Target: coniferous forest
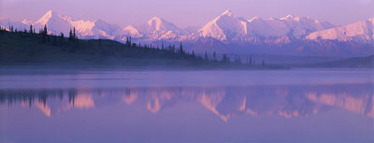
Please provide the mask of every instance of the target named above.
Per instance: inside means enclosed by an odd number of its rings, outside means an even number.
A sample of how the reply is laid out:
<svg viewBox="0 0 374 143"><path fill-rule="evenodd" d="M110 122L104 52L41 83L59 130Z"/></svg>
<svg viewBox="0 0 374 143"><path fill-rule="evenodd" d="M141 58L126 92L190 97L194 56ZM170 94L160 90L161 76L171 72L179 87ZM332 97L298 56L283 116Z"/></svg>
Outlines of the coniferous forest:
<svg viewBox="0 0 374 143"><path fill-rule="evenodd" d="M47 25L37 33L31 24L30 29L21 31L13 28L12 26L8 29L0 28L0 66L37 66L60 67L124 67L128 66L133 67L171 67L202 68L240 68L249 69L276 68L265 64L264 61L257 65L253 63L251 58L244 62L238 57L231 59L224 53L219 60L215 52L211 54L206 53L201 55L194 54L194 51L188 52L184 50L182 42L179 46L171 45L164 45L156 46L136 43L132 42L131 37L128 37L126 43L122 43L111 40L101 39L82 40L77 38L75 28L71 29L67 37L62 33L59 35L49 35Z"/></svg>

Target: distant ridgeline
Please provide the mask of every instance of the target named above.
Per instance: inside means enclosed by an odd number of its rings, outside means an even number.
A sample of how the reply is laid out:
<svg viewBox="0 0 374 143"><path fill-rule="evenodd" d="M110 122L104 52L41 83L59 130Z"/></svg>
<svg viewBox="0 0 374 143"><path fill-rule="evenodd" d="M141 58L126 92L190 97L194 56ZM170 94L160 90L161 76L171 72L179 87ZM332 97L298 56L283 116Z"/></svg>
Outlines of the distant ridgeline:
<svg viewBox="0 0 374 143"><path fill-rule="evenodd" d="M29 30L20 31L11 27L8 29L0 26L0 66L53 66L53 67L68 66L77 67L75 66L106 67L116 66L155 67L182 67L217 68L275 68L268 65L263 60L260 64L255 64L253 58L248 58L244 63L238 55L233 60L225 54L218 56L214 51L210 56L206 51L204 55L195 55L194 51L190 52L184 51L182 43L177 49L175 45L156 47L149 45L143 45L130 42L132 37L128 37L125 44L110 40L99 39L95 40L82 40L78 39L75 33L75 28L70 30L68 38L62 32L59 36L53 35L48 35L47 25L37 33L35 31L31 25Z"/></svg>

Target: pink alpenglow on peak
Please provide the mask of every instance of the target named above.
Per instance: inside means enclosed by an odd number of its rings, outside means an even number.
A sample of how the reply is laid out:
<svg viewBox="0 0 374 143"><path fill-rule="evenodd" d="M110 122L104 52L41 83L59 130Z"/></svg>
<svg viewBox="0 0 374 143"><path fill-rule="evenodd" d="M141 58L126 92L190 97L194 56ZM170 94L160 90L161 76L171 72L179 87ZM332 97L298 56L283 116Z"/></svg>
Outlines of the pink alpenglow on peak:
<svg viewBox="0 0 374 143"><path fill-rule="evenodd" d="M353 41L366 43L374 45L374 27L373 29L374 23L374 18L371 18L371 19L360 21L346 26L342 26L334 28L314 32L305 37L307 38L305 39L314 40L323 39L328 40L349 41Z"/></svg>
<svg viewBox="0 0 374 143"><path fill-rule="evenodd" d="M298 17L294 17L296 16L289 14L291 15L288 15L285 17L280 18L280 20L288 20L293 19Z"/></svg>
<svg viewBox="0 0 374 143"><path fill-rule="evenodd" d="M130 35L134 41L148 44L164 42L169 43L181 42L190 44L197 47L201 46L205 42L211 42L209 46L203 45L209 49L214 47L215 42L220 42L221 46L240 43L244 45L269 44L273 44L280 47L286 44L297 42L303 42L307 41L321 43L320 39L325 40L335 40L345 42L353 42L367 44L371 42L374 46L373 25L374 18L352 24L346 26L336 27L330 23L321 21L307 17L299 17L292 15L279 18L271 18L267 19L259 17L245 18L235 16L230 10L226 10L208 23L200 27L187 28L183 29L168 21L159 17L154 17L140 25L121 27L106 22L102 20L76 20L68 16L63 15L53 11L49 11L39 19L35 21L27 19L20 22L15 22L5 18L0 19L0 27L8 28L13 25L15 29L22 30L28 30L31 24L37 31L47 25L49 34L58 35L62 32L64 35L68 35L69 30L75 28L79 38L86 39L96 39L98 38L116 40L124 43ZM320 47L325 47L330 45L323 45Z"/></svg>
<svg viewBox="0 0 374 143"><path fill-rule="evenodd" d="M21 23L11 23L19 29L28 29L29 25L33 24L36 30L40 29L47 25L50 33L56 35L60 34L62 31L66 36L71 28L76 28L78 37L83 38L104 38L122 41L126 40L125 36L131 36L140 40L149 42L161 40L174 41L186 41L195 40L201 38L211 38L227 42L244 41L258 37L273 38L279 38L283 36L290 35L296 38L301 39L310 33L334 27L332 24L322 22L306 17L296 17L292 15L277 19L263 19L259 17L254 17L248 20L240 17L236 17L230 10L226 10L217 17L200 28L193 28L196 30L187 29L183 29L159 17L154 17L152 18L144 24L137 26L127 26L123 28L106 22L101 20L74 20L71 17L65 16L53 11L49 11L36 21L29 20L25 20ZM4 27L8 27L10 21L0 20L0 25Z"/></svg>
<svg viewBox="0 0 374 143"><path fill-rule="evenodd" d="M247 22L240 19L235 16L230 12L232 11L227 10L219 16L212 21L210 22L200 29L199 29L198 33L203 37L208 37L215 38L222 41L228 41L226 40L236 39L243 36L247 34Z"/></svg>
<svg viewBox="0 0 374 143"><path fill-rule="evenodd" d="M230 17L234 16L231 11L232 10L227 10L220 15L222 16L226 15L224 16L230 16Z"/></svg>
<svg viewBox="0 0 374 143"><path fill-rule="evenodd" d="M308 17L296 17L292 15L287 16L279 19L274 18L266 20L259 17L254 17L248 20L243 19L245 18L236 17L229 11L225 11L225 12L199 30L200 36L205 37L209 37L217 39L223 41L237 41L249 39L253 39L253 37L261 37L272 38L281 37L286 35L290 35L296 38L301 39L312 32L327 29L333 27L333 25L329 23L321 23L317 20L314 20Z"/></svg>
<svg viewBox="0 0 374 143"><path fill-rule="evenodd" d="M165 31L178 31L181 29L179 28L170 22L167 21L162 19L159 17L154 17L148 21L146 26L145 27L147 31L148 32Z"/></svg>

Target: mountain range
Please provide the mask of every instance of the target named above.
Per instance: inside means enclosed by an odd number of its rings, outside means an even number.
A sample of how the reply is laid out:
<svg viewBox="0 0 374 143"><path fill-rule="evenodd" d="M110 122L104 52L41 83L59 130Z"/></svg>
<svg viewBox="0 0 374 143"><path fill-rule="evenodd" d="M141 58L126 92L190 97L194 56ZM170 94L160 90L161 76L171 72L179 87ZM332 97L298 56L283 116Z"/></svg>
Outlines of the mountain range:
<svg viewBox="0 0 374 143"><path fill-rule="evenodd" d="M37 31L47 25L48 27L48 33L56 35L63 33L67 36L70 29L75 28L79 38L86 39L95 39L99 38L116 40L121 42L125 42L127 38L131 36L134 42L148 44L174 44L182 42L186 45L187 50L194 50L198 52L213 51L229 53L252 54L272 54L295 55L332 56L348 56L369 55L374 53L374 18L364 20L344 26L336 26L328 22L324 22L307 17L298 17L290 15L280 18L274 18L264 19L259 17L255 17L247 19L235 16L231 11L227 10L217 17L200 28L180 28L174 24L159 17L154 17L145 23L140 25L123 27L108 23L102 20L76 20L71 17L67 16L51 11L49 11L39 19L35 21L27 19L19 22L4 18L0 18L0 27L7 28L13 25L15 29L23 30L28 29L31 24Z"/></svg>

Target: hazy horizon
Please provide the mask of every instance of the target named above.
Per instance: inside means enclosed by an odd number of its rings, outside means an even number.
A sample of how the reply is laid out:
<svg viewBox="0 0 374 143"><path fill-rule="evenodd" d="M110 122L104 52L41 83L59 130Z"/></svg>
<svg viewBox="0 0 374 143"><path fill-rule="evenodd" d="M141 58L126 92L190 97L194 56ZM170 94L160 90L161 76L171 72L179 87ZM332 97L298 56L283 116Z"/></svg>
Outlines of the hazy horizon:
<svg viewBox="0 0 374 143"><path fill-rule="evenodd" d="M348 0L344 1L336 0L307 0L303 1L291 0L265 0L261 1L255 0L233 0L229 1L221 0L216 1L210 0L173 1L171 0L141 0L137 1L125 0L121 1L117 0L108 0L104 1L92 0L80 0L79 2L72 0L56 1L58 0L0 0L0 17L10 18L16 21L26 19L37 20L48 11L51 10L76 19L101 19L110 23L116 24L120 26L137 25L144 23L154 16L158 16L175 24L179 27L198 26L202 26L226 10L231 10L234 15L248 19L252 17L257 16L264 18L269 18L273 17L278 18L284 17L290 14L301 17L308 16L317 20L326 21L336 25L344 25L365 19L372 18L374 11L374 0Z"/></svg>

